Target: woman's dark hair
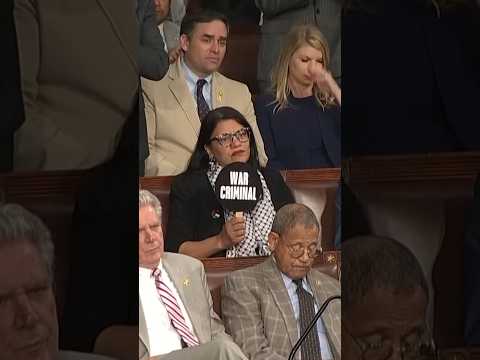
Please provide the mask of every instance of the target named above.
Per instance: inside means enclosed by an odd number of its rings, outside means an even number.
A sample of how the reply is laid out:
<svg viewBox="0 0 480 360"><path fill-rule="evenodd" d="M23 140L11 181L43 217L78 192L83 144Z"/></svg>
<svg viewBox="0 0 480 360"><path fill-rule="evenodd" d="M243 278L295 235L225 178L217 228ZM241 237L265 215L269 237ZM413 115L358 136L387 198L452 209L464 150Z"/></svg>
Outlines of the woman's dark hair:
<svg viewBox="0 0 480 360"><path fill-rule="evenodd" d="M190 160L187 171L198 170L206 170L209 166L209 156L205 149L205 145L209 143L213 132L220 122L231 119L236 121L241 125L249 129L250 135L250 157L247 163L251 165L255 170L260 168L258 157L258 153L256 147L256 143L252 129L245 117L238 111L231 107L225 106L209 111L202 122L196 146Z"/></svg>

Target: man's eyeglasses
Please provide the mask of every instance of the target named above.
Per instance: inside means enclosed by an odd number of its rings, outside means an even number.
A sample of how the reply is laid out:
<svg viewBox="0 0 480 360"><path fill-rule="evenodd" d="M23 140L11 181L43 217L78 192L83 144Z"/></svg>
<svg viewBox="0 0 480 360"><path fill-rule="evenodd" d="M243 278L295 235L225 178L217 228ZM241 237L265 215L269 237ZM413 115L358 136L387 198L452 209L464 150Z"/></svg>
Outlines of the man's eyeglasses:
<svg viewBox="0 0 480 360"><path fill-rule="evenodd" d="M405 337L402 341L400 347L401 360L434 360L438 359L438 354L436 350L434 342L427 328L426 327ZM348 336L353 339L361 354L361 360L389 360L394 352L394 348L392 342L388 339L383 339L381 336L369 338L360 338L354 337L343 322L343 328Z"/></svg>
<svg viewBox="0 0 480 360"><path fill-rule="evenodd" d="M318 256L317 248L317 244L313 244L308 247L304 247L298 244L293 244L295 245L287 245L287 248L289 253L292 258L299 258L303 256L305 252L306 251L308 252L307 253L310 258L314 258Z"/></svg>
<svg viewBox="0 0 480 360"><path fill-rule="evenodd" d="M232 144L234 138L238 140L239 142L244 143L248 141L249 141L249 139L250 129L245 127L233 133L225 133L216 137L210 138L209 143L213 141L217 141L221 146L228 146Z"/></svg>

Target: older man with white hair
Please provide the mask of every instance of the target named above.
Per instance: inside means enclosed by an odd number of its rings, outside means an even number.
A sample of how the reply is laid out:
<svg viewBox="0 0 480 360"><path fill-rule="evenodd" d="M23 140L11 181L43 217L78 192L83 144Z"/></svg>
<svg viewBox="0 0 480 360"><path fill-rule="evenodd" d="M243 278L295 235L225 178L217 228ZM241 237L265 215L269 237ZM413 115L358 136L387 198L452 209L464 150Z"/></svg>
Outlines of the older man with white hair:
<svg viewBox="0 0 480 360"><path fill-rule="evenodd" d="M224 327L221 320L213 309L213 305L202 263L195 259L184 255L164 252L164 243L161 220L161 204L153 194L146 190L139 190L139 355L140 359L183 360L191 360L194 356L195 360L229 360L246 359L240 349L224 331Z"/></svg>
<svg viewBox="0 0 480 360"><path fill-rule="evenodd" d="M74 352L58 351L58 327L56 306L53 288L54 248L49 231L39 218L18 205L12 204L0 205L0 360L109 360L110 358L98 355Z"/></svg>

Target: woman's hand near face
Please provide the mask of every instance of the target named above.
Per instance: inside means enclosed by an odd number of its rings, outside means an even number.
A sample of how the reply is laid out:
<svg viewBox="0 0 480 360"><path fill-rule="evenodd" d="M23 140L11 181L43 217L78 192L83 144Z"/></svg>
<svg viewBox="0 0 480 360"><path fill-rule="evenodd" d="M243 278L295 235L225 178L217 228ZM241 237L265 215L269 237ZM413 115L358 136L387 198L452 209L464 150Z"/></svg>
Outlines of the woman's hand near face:
<svg viewBox="0 0 480 360"><path fill-rule="evenodd" d="M336 82L330 72L325 69L322 64L316 62L312 62L308 64L308 69L312 77L315 86L323 92L333 95L339 105L341 105L341 90Z"/></svg>
<svg viewBox="0 0 480 360"><path fill-rule="evenodd" d="M221 248L226 249L231 247L239 243L244 240L245 232L245 227L246 225L244 216L236 217L234 216L227 220L224 225L222 230L219 235L220 235Z"/></svg>

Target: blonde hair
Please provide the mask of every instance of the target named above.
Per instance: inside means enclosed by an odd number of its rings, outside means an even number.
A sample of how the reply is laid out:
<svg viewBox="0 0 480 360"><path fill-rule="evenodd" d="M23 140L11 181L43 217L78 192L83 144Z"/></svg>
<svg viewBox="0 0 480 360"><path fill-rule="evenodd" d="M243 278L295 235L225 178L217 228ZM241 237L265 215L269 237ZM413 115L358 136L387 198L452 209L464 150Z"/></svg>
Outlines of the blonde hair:
<svg viewBox="0 0 480 360"><path fill-rule="evenodd" d="M320 31L317 26L308 24L302 24L292 28L287 35L285 41L285 45L281 51L276 63L271 74L272 91L275 95L275 99L274 103L276 103L275 111L278 111L288 106L288 96L292 93L288 84L289 68L290 61L294 53L302 46L310 46L320 51L323 56L323 66L327 71L329 65L330 57L328 45L326 39ZM320 106L324 108L334 104L334 100L330 94L321 91L314 85L313 92Z"/></svg>

